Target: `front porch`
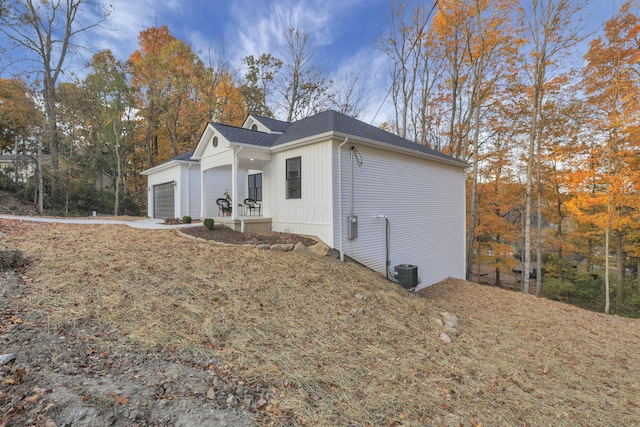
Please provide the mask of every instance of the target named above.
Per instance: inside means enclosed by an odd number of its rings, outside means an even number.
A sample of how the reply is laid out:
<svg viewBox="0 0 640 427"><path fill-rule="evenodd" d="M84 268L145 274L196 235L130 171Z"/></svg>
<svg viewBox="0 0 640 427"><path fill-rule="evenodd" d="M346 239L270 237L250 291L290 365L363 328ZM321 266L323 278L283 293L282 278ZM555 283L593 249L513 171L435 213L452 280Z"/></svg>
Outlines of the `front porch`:
<svg viewBox="0 0 640 427"><path fill-rule="evenodd" d="M225 216L221 217L214 217L214 222L217 224L222 224L236 231L243 232L252 233L267 232L271 231L272 219L267 217L257 216L239 216L235 218L231 216Z"/></svg>

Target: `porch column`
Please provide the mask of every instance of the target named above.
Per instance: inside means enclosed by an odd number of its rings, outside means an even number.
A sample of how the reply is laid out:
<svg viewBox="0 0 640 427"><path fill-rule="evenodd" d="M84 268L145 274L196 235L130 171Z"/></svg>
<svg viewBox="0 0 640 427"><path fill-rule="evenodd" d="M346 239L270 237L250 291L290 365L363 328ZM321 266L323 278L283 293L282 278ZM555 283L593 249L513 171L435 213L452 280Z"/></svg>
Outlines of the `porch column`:
<svg viewBox="0 0 640 427"><path fill-rule="evenodd" d="M200 215L201 221L205 219L207 214L206 209L206 193L205 189L206 177L206 170L201 169L201 174L200 180L201 178L200 191L201 206L200 209Z"/></svg>
<svg viewBox="0 0 640 427"><path fill-rule="evenodd" d="M191 182L190 173L191 163L187 163L187 175L186 196L186 208L184 211L186 215L191 216L191 210L190 201L191 193L190 189L191 187Z"/></svg>
<svg viewBox="0 0 640 427"><path fill-rule="evenodd" d="M234 149L234 155L232 169L232 218L236 221L238 218L238 188L237 190L238 178L237 180L239 158L238 154L242 149L242 147L235 151Z"/></svg>
<svg viewBox="0 0 640 427"><path fill-rule="evenodd" d="M155 215L154 208L153 189L152 185L148 184L147 190L148 194L148 215L150 218L154 218L154 213Z"/></svg>

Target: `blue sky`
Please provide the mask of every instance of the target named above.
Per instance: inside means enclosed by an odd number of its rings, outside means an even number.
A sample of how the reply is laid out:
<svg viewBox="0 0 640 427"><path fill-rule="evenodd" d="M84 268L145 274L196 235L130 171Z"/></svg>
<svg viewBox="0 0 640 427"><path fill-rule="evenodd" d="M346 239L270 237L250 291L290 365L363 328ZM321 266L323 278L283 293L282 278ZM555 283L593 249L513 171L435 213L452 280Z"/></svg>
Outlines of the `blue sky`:
<svg viewBox="0 0 640 427"><path fill-rule="evenodd" d="M218 53L223 49L232 67L238 68L243 57L267 52L282 57L285 31L291 27L299 28L310 34L310 42L316 51L316 63L322 67L330 79L353 70L360 71L370 90L370 106L363 116L372 120L388 89L388 64L385 56L375 48L375 39L386 29L386 20L392 0L98 0L104 4L113 5L113 11L106 23L89 33L84 33L78 44L89 47L73 66L81 75L84 64L94 52L107 48L111 49L119 59L125 60L137 48L139 31L157 25L167 25L173 35L185 41L204 56L211 51ZM585 32L595 31L618 10L624 0L594 0L585 12ZM379 123L389 112L387 105L375 122ZM580 58L584 52L576 52L575 59ZM431 4L431 0L424 0L424 4Z"/></svg>
<svg viewBox="0 0 640 427"><path fill-rule="evenodd" d="M315 51L314 59L330 79L356 71L372 90L370 108L363 114L372 119L386 93L387 60L375 47L375 40L386 27L385 21L391 5L389 0L148 0L103 0L113 6L113 12L98 34L94 34L87 44L92 46L92 50L111 49L118 58L125 59L136 49L139 31L155 25L167 25L173 35L189 43L195 51L205 56L210 52L217 54L223 49L232 67L239 68L243 57L267 53L282 57L284 42L284 32L291 27L299 28L310 35L310 44Z"/></svg>

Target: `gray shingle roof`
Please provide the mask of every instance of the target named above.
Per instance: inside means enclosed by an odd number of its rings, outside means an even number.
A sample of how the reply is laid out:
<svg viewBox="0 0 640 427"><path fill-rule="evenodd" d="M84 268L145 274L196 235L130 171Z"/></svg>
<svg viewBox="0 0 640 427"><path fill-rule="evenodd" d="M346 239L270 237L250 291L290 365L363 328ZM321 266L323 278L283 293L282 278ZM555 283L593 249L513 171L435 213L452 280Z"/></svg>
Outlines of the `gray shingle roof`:
<svg viewBox="0 0 640 427"><path fill-rule="evenodd" d="M252 115L255 119L264 125L272 131L279 132L285 132L291 125L291 123L270 118L256 115Z"/></svg>
<svg viewBox="0 0 640 427"><path fill-rule="evenodd" d="M458 162L462 165L465 164L450 156L411 141L333 110L328 110L313 116L294 122L285 133L281 135L273 145L275 146L307 137L332 131L341 133L358 138L373 140L381 143L412 150L449 160Z"/></svg>
<svg viewBox="0 0 640 427"><path fill-rule="evenodd" d="M355 143L359 140L367 140L425 154L458 164L463 167L468 166L464 162L381 129L333 110L328 110L312 116L290 123L259 116L252 116L273 131L283 131L284 133L271 134L239 127L231 126L213 122L208 123L231 143L253 145L258 147L269 148L317 135L334 132L353 138ZM190 160L193 150L171 160Z"/></svg>
<svg viewBox="0 0 640 427"><path fill-rule="evenodd" d="M233 143L239 143L259 146L264 147L271 147L277 139L282 135L278 134L270 134L253 130L211 122L211 126L214 128L228 140Z"/></svg>
<svg viewBox="0 0 640 427"><path fill-rule="evenodd" d="M1 155L0 156L0 161L7 162L11 161L12 163L15 159L15 155L11 154L3 154ZM19 158L22 162L23 161L29 160L29 156L25 155L20 155Z"/></svg>
<svg viewBox="0 0 640 427"><path fill-rule="evenodd" d="M192 160L191 158L193 154L194 150L192 150L188 152L177 156L167 161L188 161L197 162L197 160Z"/></svg>

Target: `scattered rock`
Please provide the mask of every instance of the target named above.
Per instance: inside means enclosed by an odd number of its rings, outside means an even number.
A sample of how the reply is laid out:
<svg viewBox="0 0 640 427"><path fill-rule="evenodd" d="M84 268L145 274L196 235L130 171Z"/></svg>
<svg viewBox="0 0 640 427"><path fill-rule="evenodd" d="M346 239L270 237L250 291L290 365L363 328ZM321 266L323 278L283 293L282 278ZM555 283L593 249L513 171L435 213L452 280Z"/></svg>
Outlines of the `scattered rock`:
<svg viewBox="0 0 640 427"><path fill-rule="evenodd" d="M255 246L255 247L260 250L269 250L271 246L268 244L259 244Z"/></svg>
<svg viewBox="0 0 640 427"><path fill-rule="evenodd" d="M442 332L439 337L439 339L443 342L447 344L452 342L452 340L449 335L444 332Z"/></svg>
<svg viewBox="0 0 640 427"><path fill-rule="evenodd" d="M237 406L238 400L235 395L231 394L227 397L226 401L227 405L233 407Z"/></svg>
<svg viewBox="0 0 640 427"><path fill-rule="evenodd" d="M308 249L302 242L298 242L294 247L293 250L296 251L308 251Z"/></svg>
<svg viewBox="0 0 640 427"><path fill-rule="evenodd" d="M43 326L38 317L29 316L30 321L21 321L4 330L0 355L5 362L13 357L20 369L9 369L4 365L4 375L15 382L0 391L0 425L36 425L45 427L66 426L83 427L106 426L183 426L256 427L255 415L247 411L253 408L248 399L263 395L256 387L236 383L229 377L228 384L203 366L187 360L174 360L175 353L153 354L130 346L126 351L102 352L90 338L93 330L70 328L54 330ZM2 320L27 318L28 314L15 311L13 307L15 298L24 298L31 290L20 281L16 273L0 273L0 313ZM116 331L97 328L104 339L123 339ZM243 392L228 401L230 395L239 391ZM59 340L59 333L65 333L66 340ZM7 412L17 407L19 412Z"/></svg>
<svg viewBox="0 0 640 427"><path fill-rule="evenodd" d="M329 256L331 252L330 247L324 243L323 242L319 242L314 245L309 247L308 250L311 252L321 256Z"/></svg>
<svg viewBox="0 0 640 427"><path fill-rule="evenodd" d="M213 400L217 397L216 396L215 389L212 387L210 387L207 392L206 395L207 398Z"/></svg>
<svg viewBox="0 0 640 427"><path fill-rule="evenodd" d="M440 318L436 318L435 321L435 323L439 326L444 326L444 322Z"/></svg>
<svg viewBox="0 0 640 427"><path fill-rule="evenodd" d="M456 336L460 333L459 332L456 328L448 327L450 326L445 326L444 328L444 332L449 335L452 336Z"/></svg>
<svg viewBox="0 0 640 427"><path fill-rule="evenodd" d="M294 249L294 245L292 244L274 244L270 246L271 251L272 250L286 252L286 251L290 251Z"/></svg>
<svg viewBox="0 0 640 427"><path fill-rule="evenodd" d="M14 354L3 354L1 355L0 356L0 366L2 366L16 359Z"/></svg>
<svg viewBox="0 0 640 427"><path fill-rule="evenodd" d="M442 320L444 322L444 326L447 327L453 328L457 328L459 320L458 319L456 315L446 312L441 312Z"/></svg>

